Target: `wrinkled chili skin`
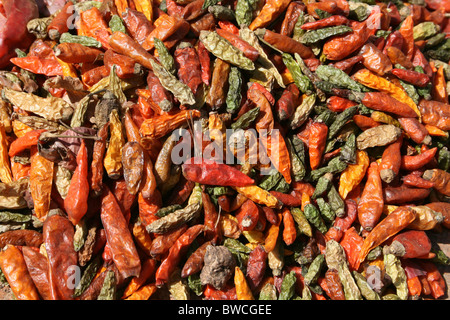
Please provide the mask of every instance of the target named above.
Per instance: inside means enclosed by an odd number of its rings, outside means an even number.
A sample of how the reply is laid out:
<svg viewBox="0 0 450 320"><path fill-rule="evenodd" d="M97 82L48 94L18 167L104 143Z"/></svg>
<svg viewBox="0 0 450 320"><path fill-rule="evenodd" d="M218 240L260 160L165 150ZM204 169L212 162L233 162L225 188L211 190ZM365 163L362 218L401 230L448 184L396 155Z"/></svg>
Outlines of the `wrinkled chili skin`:
<svg viewBox="0 0 450 320"><path fill-rule="evenodd" d="M71 222L65 217L58 215L52 215L45 220L44 224L43 233L44 241L49 263L49 268L50 282L52 294L52 299L72 300L74 288L69 285L73 270L71 269L78 264L78 258L73 246L74 228Z"/></svg>

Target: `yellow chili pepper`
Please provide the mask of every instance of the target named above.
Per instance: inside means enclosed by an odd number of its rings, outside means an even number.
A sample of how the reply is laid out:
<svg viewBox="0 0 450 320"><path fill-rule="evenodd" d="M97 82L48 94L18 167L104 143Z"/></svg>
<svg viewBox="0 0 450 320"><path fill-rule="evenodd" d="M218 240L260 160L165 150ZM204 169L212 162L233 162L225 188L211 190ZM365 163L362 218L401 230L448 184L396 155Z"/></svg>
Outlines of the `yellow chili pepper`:
<svg viewBox="0 0 450 320"><path fill-rule="evenodd" d="M359 150L357 150L356 157L356 164L349 164L347 168L343 171L340 177L339 188L339 194L344 200L350 192L362 181L369 166L370 161L367 152Z"/></svg>
<svg viewBox="0 0 450 320"><path fill-rule="evenodd" d="M125 138L122 125L118 113L118 112L115 108L110 115L110 132L111 136L108 148L105 155L104 162L104 166L109 177L112 178L118 178L122 173L122 150L125 143Z"/></svg>
<svg viewBox="0 0 450 320"><path fill-rule="evenodd" d="M127 298L124 300L147 300L156 292L157 288L155 284L153 283L143 286L132 294Z"/></svg>
<svg viewBox="0 0 450 320"><path fill-rule="evenodd" d="M354 74L353 77L355 80L366 86L384 93L388 94L394 98L406 104L412 108L420 118L421 114L417 106L404 90L388 80L382 77L378 76L367 69L361 69Z"/></svg>
<svg viewBox="0 0 450 320"><path fill-rule="evenodd" d="M280 208L281 204L278 199L267 191L255 185L248 186L240 187L235 187L235 190L239 193L250 199L256 203L264 205L271 208Z"/></svg>
<svg viewBox="0 0 450 320"><path fill-rule="evenodd" d="M5 129L4 125L0 122L0 181L4 183L9 183L13 182L13 177L10 165L10 159L8 155L8 143Z"/></svg>
<svg viewBox="0 0 450 320"><path fill-rule="evenodd" d="M236 288L236 293L238 301L239 300L254 300L254 298L249 286L245 278L244 274L239 267L236 266L235 269L234 283Z"/></svg>

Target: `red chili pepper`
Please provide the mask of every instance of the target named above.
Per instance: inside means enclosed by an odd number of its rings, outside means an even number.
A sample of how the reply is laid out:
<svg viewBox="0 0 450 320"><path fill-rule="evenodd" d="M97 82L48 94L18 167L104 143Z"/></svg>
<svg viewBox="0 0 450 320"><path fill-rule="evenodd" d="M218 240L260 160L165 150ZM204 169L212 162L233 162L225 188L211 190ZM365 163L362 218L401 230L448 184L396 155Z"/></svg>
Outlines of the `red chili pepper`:
<svg viewBox="0 0 450 320"><path fill-rule="evenodd" d="M350 73L354 65L355 65L363 60L363 57L359 55L355 55L355 56L330 64L337 68L347 73L347 74Z"/></svg>
<svg viewBox="0 0 450 320"><path fill-rule="evenodd" d="M108 187L104 185L101 203L101 210L100 217L104 228L106 232L107 243L111 251L112 258L121 275L125 278L132 276L138 276L141 268L140 259L126 220L118 202L114 195Z"/></svg>
<svg viewBox="0 0 450 320"><path fill-rule="evenodd" d="M74 225L78 224L82 217L86 214L88 207L89 190L88 173L88 152L83 139L82 141L76 158L77 166L72 176L67 195L64 201L64 207L69 219Z"/></svg>
<svg viewBox="0 0 450 320"><path fill-rule="evenodd" d="M421 168L434 159L434 155L435 156L437 151L437 147L434 148L430 149L429 149L417 155L412 155L410 156L406 155L402 156L401 161L401 169L407 170L411 171L416 170Z"/></svg>
<svg viewBox="0 0 450 320"><path fill-rule="evenodd" d="M254 184L254 180L235 168L230 166L201 158L190 158L182 166L183 174L186 179L192 181L207 185L226 186L242 187Z"/></svg>
<svg viewBox="0 0 450 320"><path fill-rule="evenodd" d="M161 263L156 272L155 276L156 286L160 287L164 284L167 283L172 273L177 266L181 258L185 253L189 246L202 231L203 231L204 227L203 225L194 225L185 231L176 241L172 247L171 247L167 256Z"/></svg>
<svg viewBox="0 0 450 320"><path fill-rule="evenodd" d="M427 86L428 83L430 83L430 79L426 74L411 70L399 69L392 69L391 73L393 74L400 79L419 87L423 87Z"/></svg>
<svg viewBox="0 0 450 320"><path fill-rule="evenodd" d="M258 222L259 218L259 209L258 207L252 200L248 199L248 200L244 202L235 215L239 223L239 228L244 231L249 231L253 230L256 226Z"/></svg>
<svg viewBox="0 0 450 320"><path fill-rule="evenodd" d="M412 172L412 173L402 177L402 180L403 184L409 187L423 188L426 189L433 188L434 184L432 181L429 181Z"/></svg>
<svg viewBox="0 0 450 320"><path fill-rule="evenodd" d="M202 202L204 210L205 239L213 241L211 242L216 243L220 242L221 234L222 233L219 224L217 223L219 216L215 206L211 200L209 195L203 191L202 194Z"/></svg>
<svg viewBox="0 0 450 320"><path fill-rule="evenodd" d="M431 137L428 132L424 125L417 119L413 117L400 117L396 120L398 120L404 130L414 142L419 143L427 144L431 143Z"/></svg>
<svg viewBox="0 0 450 320"><path fill-rule="evenodd" d="M252 292L255 292L262 282L264 278L267 261L268 254L267 253L262 245L258 245L250 252L247 264L246 279L249 286Z"/></svg>
<svg viewBox="0 0 450 320"><path fill-rule="evenodd" d="M286 206L291 207L296 207L301 206L302 201L301 200L301 196L300 198L295 196L291 194L288 194L273 190L269 192L274 196Z"/></svg>
<svg viewBox="0 0 450 320"><path fill-rule="evenodd" d="M211 77L211 73L210 64L211 60L209 54L209 52L204 45L203 42L199 41L198 44L197 51L201 68L201 76L203 83L207 85L208 86L210 85Z"/></svg>
<svg viewBox="0 0 450 320"><path fill-rule="evenodd" d="M299 89L294 83L290 84L284 89L280 99L277 100L275 106L276 113L280 122L289 118L290 118L301 101L301 95Z"/></svg>
<svg viewBox="0 0 450 320"><path fill-rule="evenodd" d="M337 217L330 228L324 236L327 242L332 239L338 242L342 239L345 231L350 228L357 217L357 205L356 201L350 199L345 199L346 210L346 214L342 217Z"/></svg>
<svg viewBox="0 0 450 320"><path fill-rule="evenodd" d="M331 97L327 99L327 106L331 111L336 112L341 112L348 108L352 107L357 105L357 103L351 100L337 96L331 96Z"/></svg>
<svg viewBox="0 0 450 320"><path fill-rule="evenodd" d="M324 149L325 151L326 142L328 131L328 127L325 123L319 122L313 122L310 127L309 142L308 146L311 171L317 169L321 165Z"/></svg>
<svg viewBox="0 0 450 320"><path fill-rule="evenodd" d="M39 129L37 130L32 130L27 132L22 136L14 140L11 144L8 153L9 157L13 157L19 154L19 153L36 145L39 140L40 135L47 130L43 129Z"/></svg>
<svg viewBox="0 0 450 320"><path fill-rule="evenodd" d="M304 30L315 30L327 27L343 25L349 24L349 20L344 16L338 15L334 15L329 17L312 22L307 22L300 27Z"/></svg>
<svg viewBox="0 0 450 320"><path fill-rule="evenodd" d="M388 243L390 252L404 259L412 258L416 258L427 255L431 249L431 242L425 231L419 230L405 230L390 239Z"/></svg>

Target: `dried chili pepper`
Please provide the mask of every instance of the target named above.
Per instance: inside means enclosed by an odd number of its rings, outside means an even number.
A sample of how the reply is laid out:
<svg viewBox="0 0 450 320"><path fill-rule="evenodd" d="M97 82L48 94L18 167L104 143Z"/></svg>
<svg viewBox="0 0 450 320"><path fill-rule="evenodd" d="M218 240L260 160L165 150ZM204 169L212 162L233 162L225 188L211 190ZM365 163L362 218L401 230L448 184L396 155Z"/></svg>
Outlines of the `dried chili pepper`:
<svg viewBox="0 0 450 320"><path fill-rule="evenodd" d="M376 162L372 162L369 167L367 181L362 192L360 200L358 204L358 220L363 228L369 231L373 229L378 223L380 218L383 211L384 202L382 189L382 185L379 166Z"/></svg>

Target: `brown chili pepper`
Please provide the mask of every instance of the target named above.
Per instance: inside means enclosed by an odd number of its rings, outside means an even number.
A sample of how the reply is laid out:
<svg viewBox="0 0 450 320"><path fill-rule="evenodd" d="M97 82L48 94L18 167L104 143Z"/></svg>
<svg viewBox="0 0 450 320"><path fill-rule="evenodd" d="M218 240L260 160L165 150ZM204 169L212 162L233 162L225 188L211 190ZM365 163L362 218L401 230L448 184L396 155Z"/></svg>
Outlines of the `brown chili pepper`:
<svg viewBox="0 0 450 320"><path fill-rule="evenodd" d="M359 55L355 55L346 59L329 64L349 74L355 65L363 60L363 57Z"/></svg>
<svg viewBox="0 0 450 320"><path fill-rule="evenodd" d="M223 107L226 103L226 99L228 88L228 76L231 69L231 65L222 59L216 58L214 65L211 82L211 86L206 99L206 104L213 110L218 110Z"/></svg>
<svg viewBox="0 0 450 320"><path fill-rule="evenodd" d="M387 187L383 190L384 194L385 204L401 204L410 203L418 201L423 200L431 193L431 189L413 188L408 187L404 185L397 187Z"/></svg>
<svg viewBox="0 0 450 320"><path fill-rule="evenodd" d="M220 227L218 223L219 216L215 206L211 200L210 195L203 191L202 194L202 202L204 210L204 215L205 237L209 241L210 239L213 244L220 242L221 237L221 233Z"/></svg>
<svg viewBox="0 0 450 320"><path fill-rule="evenodd" d="M108 137L109 127L109 123L107 123L98 131L97 136L100 138L94 142L94 144L92 156L90 180L90 186L95 196L96 195L100 195L102 188L102 182L104 169L103 166L103 159L105 154L106 148L106 141Z"/></svg>
<svg viewBox="0 0 450 320"><path fill-rule="evenodd" d="M423 177L425 179L434 183L434 184L433 188L439 192L445 195L449 196L450 194L450 173L445 171L441 169L436 168L434 169L428 170L424 172Z"/></svg>
<svg viewBox="0 0 450 320"><path fill-rule="evenodd" d="M296 1L292 1L289 5L286 11L285 16L285 17L280 28L280 34L287 36L291 36L294 30L294 28L297 22L299 17L304 11L306 7L303 3Z"/></svg>
<svg viewBox="0 0 450 320"><path fill-rule="evenodd" d="M206 253L206 250L209 245L211 245L211 242L207 241L208 242L203 243L200 247L193 252L186 261L181 272L181 277L185 278L189 276L197 273L201 271L204 265L204 257Z"/></svg>
<svg viewBox="0 0 450 320"><path fill-rule="evenodd" d="M41 298L45 300L51 300L52 298L50 290L49 267L48 261L46 257L42 254L35 248L26 246L23 246L21 250L29 273L38 291Z"/></svg>

